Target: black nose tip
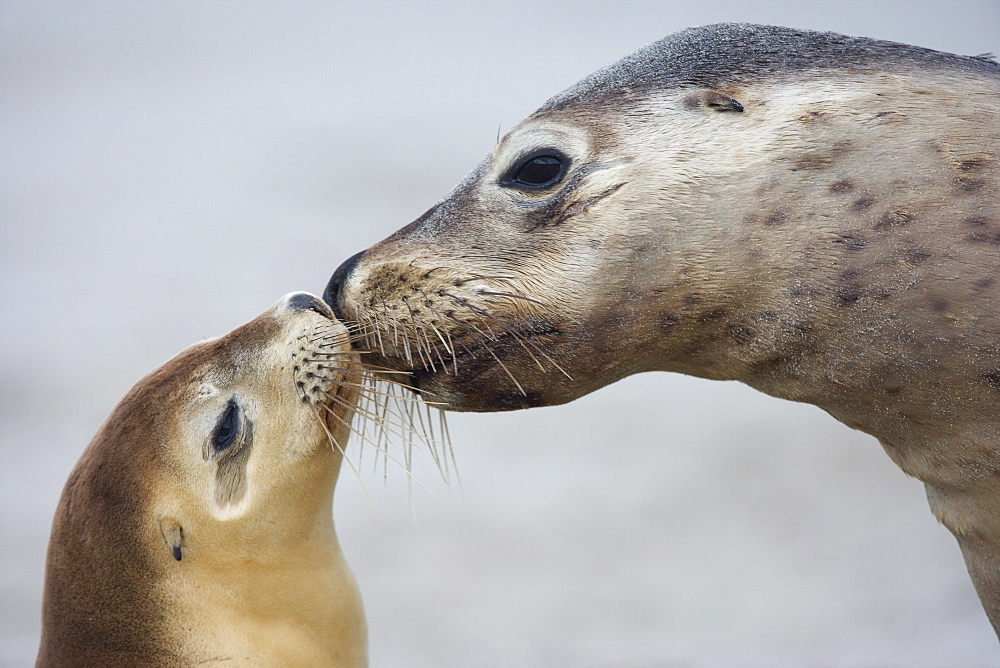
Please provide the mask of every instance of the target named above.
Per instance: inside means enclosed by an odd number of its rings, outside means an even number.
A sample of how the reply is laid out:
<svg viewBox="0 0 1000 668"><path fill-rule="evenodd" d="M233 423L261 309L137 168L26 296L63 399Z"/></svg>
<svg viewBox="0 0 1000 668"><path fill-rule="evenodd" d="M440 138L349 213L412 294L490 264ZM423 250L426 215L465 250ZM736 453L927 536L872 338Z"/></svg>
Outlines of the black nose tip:
<svg viewBox="0 0 1000 668"><path fill-rule="evenodd" d="M344 316L339 307L339 302L341 298L343 285L353 270L365 251L362 251L352 256L344 262L336 269L329 282L323 294L323 299L330 307L339 320L345 320Z"/></svg>
<svg viewBox="0 0 1000 668"><path fill-rule="evenodd" d="M311 294L303 292L299 292L289 297L287 303L289 309L301 311L313 310L327 317L333 316L329 307L318 298Z"/></svg>

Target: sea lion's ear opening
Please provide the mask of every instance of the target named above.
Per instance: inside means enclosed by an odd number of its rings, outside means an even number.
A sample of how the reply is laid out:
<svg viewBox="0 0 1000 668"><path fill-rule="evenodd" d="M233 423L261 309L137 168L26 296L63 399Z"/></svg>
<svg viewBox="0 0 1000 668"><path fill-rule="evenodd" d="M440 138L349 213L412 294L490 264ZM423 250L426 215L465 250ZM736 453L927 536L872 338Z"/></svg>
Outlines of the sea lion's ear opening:
<svg viewBox="0 0 1000 668"><path fill-rule="evenodd" d="M160 529L165 541L175 560L180 561L182 558L182 551L183 533L181 525L175 520L171 518L163 518L160 523Z"/></svg>
<svg viewBox="0 0 1000 668"><path fill-rule="evenodd" d="M742 104L732 97L723 93L712 90L700 90L688 94L682 99L685 106L691 109L700 108L723 112L730 111L741 112L745 109Z"/></svg>

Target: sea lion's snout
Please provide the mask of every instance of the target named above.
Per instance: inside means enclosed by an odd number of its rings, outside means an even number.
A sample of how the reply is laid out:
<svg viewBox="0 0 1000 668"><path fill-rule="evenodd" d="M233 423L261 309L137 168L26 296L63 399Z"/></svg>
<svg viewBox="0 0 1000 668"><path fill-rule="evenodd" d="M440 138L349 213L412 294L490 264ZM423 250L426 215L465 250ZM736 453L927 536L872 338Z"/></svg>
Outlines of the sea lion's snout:
<svg viewBox="0 0 1000 668"><path fill-rule="evenodd" d="M341 300L343 299L343 286L360 259L364 255L365 251L361 251L352 256L341 264L334 272L323 294L323 298L332 310L338 320L347 321L340 307Z"/></svg>

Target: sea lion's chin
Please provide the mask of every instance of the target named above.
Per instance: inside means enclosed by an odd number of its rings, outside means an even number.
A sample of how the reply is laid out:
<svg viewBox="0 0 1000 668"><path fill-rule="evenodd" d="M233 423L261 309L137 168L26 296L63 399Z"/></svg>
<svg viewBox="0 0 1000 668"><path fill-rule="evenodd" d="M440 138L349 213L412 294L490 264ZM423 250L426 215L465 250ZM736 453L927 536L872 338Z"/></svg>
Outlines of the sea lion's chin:
<svg viewBox="0 0 1000 668"><path fill-rule="evenodd" d="M370 367L378 369L379 378L407 387L419 394L428 405L451 411L468 412L497 412L563 404L578 398L597 387L575 382L562 365L558 369L550 359L539 365L522 350L508 350L496 357L464 356L458 359L448 359L446 364L425 365L414 368L408 359L372 353L363 356L364 363Z"/></svg>
<svg viewBox="0 0 1000 668"><path fill-rule="evenodd" d="M441 371L434 372L420 371L411 373L411 381L428 403L451 411L474 412L487 412L504 411L565 403L576 397L561 397L545 388L533 386L523 381L520 389L514 387L499 365L493 365L476 374L461 374L457 376Z"/></svg>

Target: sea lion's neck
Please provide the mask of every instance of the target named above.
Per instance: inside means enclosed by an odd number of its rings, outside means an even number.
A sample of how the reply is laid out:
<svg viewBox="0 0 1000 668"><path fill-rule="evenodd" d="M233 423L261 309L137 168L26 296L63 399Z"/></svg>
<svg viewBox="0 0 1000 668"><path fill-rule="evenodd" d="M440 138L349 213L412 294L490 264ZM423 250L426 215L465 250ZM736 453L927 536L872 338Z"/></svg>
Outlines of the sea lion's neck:
<svg viewBox="0 0 1000 668"><path fill-rule="evenodd" d="M170 600L171 618L166 620L167 632L184 646L184 656L295 665L358 665L363 663L366 633L360 594L342 555L332 520L332 499L341 456L327 448L314 453L315 461L299 468L294 484L275 487L268 498L252 498L253 508L244 515L220 521L209 512L186 512L162 505L156 512L158 522L169 516L183 527L182 559L176 560L166 544L159 545L164 571L156 586L159 595ZM343 654L344 648L356 648L356 653Z"/></svg>
<svg viewBox="0 0 1000 668"><path fill-rule="evenodd" d="M920 75L872 78L859 88L828 80L781 81L737 92L745 111L728 124L716 124L712 141L685 149L685 170L699 175L671 185L691 207L666 228L682 229L664 257L666 298L655 317L671 316L658 367L710 378L740 380L773 396L816 404L852 427L877 436L905 472L941 487L964 487L1000 470L999 434L969 416L995 413L1000 387L1000 352L995 341L1000 321L961 303L1000 300L1000 281L981 268L995 266L995 247L983 241L989 222L983 215L1000 189L993 164L1000 149L1000 132L987 139L947 132L950 122L982 123L988 113L1000 128L1000 114L987 102L993 90L970 88L960 74L924 73ZM942 205L941 184L953 184L949 206ZM719 159L721 146L740 147L729 160ZM960 104L951 102L955 90L969 90ZM926 137L947 137L933 144ZM871 147L880 147L874 163Z"/></svg>
<svg viewBox="0 0 1000 668"><path fill-rule="evenodd" d="M164 597L172 598L172 619L166 620L168 633L182 643L185 657L219 658L279 665L357 665L363 662L365 642L365 624L360 594L343 558L330 520L324 529L317 524L317 530L281 551L272 550L248 559L248 555L229 555L224 552L202 555L192 554L189 560L173 563L158 585ZM353 655L340 653L351 646L357 650ZM195 619L205 623L192 624Z"/></svg>

